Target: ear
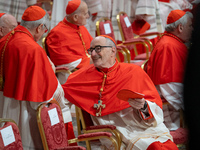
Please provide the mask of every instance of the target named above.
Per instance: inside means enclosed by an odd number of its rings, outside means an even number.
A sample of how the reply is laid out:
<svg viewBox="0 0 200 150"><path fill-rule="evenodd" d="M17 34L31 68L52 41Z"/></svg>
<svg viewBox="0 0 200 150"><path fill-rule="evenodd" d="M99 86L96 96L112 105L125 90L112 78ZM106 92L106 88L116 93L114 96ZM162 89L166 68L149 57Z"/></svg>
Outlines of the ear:
<svg viewBox="0 0 200 150"><path fill-rule="evenodd" d="M43 24L40 24L36 29L37 34L38 33L41 32L42 28L43 28Z"/></svg>
<svg viewBox="0 0 200 150"><path fill-rule="evenodd" d="M183 32L183 28L184 28L182 24L179 24L178 26L178 30L181 34Z"/></svg>
<svg viewBox="0 0 200 150"><path fill-rule="evenodd" d="M78 20L78 15L76 14L74 14L73 17L74 22L77 22Z"/></svg>

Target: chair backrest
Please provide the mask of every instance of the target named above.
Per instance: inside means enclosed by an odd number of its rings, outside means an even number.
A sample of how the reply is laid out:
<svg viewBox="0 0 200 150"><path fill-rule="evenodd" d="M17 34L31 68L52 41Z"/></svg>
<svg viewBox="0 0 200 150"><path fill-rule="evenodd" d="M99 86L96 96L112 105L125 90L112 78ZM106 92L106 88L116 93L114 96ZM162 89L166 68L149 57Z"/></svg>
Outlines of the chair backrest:
<svg viewBox="0 0 200 150"><path fill-rule="evenodd" d="M131 23L128 16L125 12L121 12L117 15L117 19L118 25L122 39L123 42L126 41L133 39L134 39L134 32L133 34Z"/></svg>
<svg viewBox="0 0 200 150"><path fill-rule="evenodd" d="M102 17L104 18L101 18L96 22L97 36L100 35L107 35L111 37L115 40L115 38L112 24L110 19L106 18Z"/></svg>
<svg viewBox="0 0 200 150"><path fill-rule="evenodd" d="M68 146L68 143L67 136L64 123L61 109L57 101L55 100L51 100L50 102L41 104L38 108L37 111L37 120L40 133L43 144L44 149L47 150L51 150L66 147Z"/></svg>
<svg viewBox="0 0 200 150"><path fill-rule="evenodd" d="M129 50L134 49L134 53L136 57L139 54L147 52L146 53L146 57L144 58L148 59L149 57L149 52L152 51L153 47L151 41L147 38L143 37L139 37L135 38L134 35L132 28L132 26L130 20L128 16L125 12L119 12L116 18L118 23L118 25L120 32L122 40L122 43L126 45ZM128 44L130 45L125 44L125 42L129 42L133 40L136 39L139 41L143 41L144 42L138 42L141 43L136 48L136 45L132 45ZM133 55L132 57L134 57ZM142 43L142 46L141 44Z"/></svg>
<svg viewBox="0 0 200 150"><path fill-rule="evenodd" d="M20 133L17 125L14 121L10 119L6 119L0 118L0 149L3 150L12 150L10 149L15 150L15 149L18 150L23 150L23 149Z"/></svg>
<svg viewBox="0 0 200 150"><path fill-rule="evenodd" d="M137 36L134 36L133 29L132 30L132 25L128 16L125 12L119 12L116 18L117 18L118 25L122 39L122 41L127 41L131 39L140 38L145 40L149 46L150 47L150 51L154 50L153 49L153 45L152 40L150 40L146 37L150 37L155 36L161 37L162 33L156 32L150 32L141 34ZM156 40L155 38L155 41L153 40L154 43Z"/></svg>

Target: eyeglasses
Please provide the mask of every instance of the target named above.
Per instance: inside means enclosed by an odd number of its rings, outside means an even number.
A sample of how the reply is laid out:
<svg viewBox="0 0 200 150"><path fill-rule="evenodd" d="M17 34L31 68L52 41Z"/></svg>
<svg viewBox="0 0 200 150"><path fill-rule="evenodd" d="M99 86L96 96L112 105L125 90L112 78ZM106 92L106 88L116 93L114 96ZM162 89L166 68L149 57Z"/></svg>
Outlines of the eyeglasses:
<svg viewBox="0 0 200 150"><path fill-rule="evenodd" d="M48 29L46 25L44 24L43 24L45 27L46 28L45 33L49 30Z"/></svg>
<svg viewBox="0 0 200 150"><path fill-rule="evenodd" d="M95 50L96 53L100 53L102 48L108 47L112 48L112 46L102 46L98 45L93 48L90 48L87 50L89 55L91 55L93 50Z"/></svg>

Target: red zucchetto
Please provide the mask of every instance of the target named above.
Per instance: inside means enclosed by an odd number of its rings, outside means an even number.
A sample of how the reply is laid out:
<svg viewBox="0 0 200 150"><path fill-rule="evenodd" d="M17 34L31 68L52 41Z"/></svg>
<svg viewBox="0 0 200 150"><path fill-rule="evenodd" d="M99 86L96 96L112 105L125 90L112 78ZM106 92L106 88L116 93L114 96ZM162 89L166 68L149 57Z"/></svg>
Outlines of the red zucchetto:
<svg viewBox="0 0 200 150"><path fill-rule="evenodd" d="M108 38L114 42L115 44L116 45L117 45L114 39L111 37L107 35L98 35L106 38Z"/></svg>
<svg viewBox="0 0 200 150"><path fill-rule="evenodd" d="M181 10L172 10L169 14L167 20L167 24L170 24L175 22L185 15L187 13L185 11Z"/></svg>
<svg viewBox="0 0 200 150"><path fill-rule="evenodd" d="M45 10L44 11L41 7L37 6L31 6L27 8L24 12L22 18L22 20L27 21L35 21L40 19L44 17L46 13Z"/></svg>
<svg viewBox="0 0 200 150"><path fill-rule="evenodd" d="M81 4L81 0L72 0L70 1L69 1L67 6L66 9L66 14L70 14L74 12L76 9L77 11L77 9L80 5Z"/></svg>

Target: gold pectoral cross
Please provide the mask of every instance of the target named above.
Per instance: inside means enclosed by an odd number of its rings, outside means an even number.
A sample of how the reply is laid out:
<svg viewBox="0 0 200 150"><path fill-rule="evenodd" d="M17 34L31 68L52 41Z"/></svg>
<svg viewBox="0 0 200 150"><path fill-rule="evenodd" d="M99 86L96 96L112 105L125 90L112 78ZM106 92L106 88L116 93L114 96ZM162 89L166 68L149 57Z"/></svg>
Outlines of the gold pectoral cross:
<svg viewBox="0 0 200 150"><path fill-rule="evenodd" d="M98 100L98 104L94 104L94 108L98 109L96 111L96 116L101 116L102 107L103 109L107 106L104 104L102 104L102 100Z"/></svg>

